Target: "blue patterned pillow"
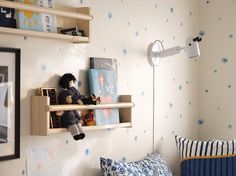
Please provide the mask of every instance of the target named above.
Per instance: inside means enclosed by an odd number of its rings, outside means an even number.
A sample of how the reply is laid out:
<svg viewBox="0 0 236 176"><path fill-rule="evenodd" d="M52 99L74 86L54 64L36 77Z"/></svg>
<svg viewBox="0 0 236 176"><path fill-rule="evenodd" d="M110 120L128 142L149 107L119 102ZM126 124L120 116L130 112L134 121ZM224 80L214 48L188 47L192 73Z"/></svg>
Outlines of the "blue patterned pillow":
<svg viewBox="0 0 236 176"><path fill-rule="evenodd" d="M101 176L172 176L171 172L168 168L165 162L160 156L159 154L155 153L150 155L144 159L139 161L127 163L125 162L114 160L106 158L100 158L100 162Z"/></svg>

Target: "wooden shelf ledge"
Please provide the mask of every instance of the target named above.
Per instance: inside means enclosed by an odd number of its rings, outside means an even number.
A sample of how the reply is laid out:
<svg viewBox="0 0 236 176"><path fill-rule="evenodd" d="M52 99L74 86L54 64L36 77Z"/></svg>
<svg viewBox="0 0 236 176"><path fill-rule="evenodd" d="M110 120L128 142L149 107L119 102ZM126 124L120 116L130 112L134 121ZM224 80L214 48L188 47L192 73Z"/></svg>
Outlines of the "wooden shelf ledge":
<svg viewBox="0 0 236 176"><path fill-rule="evenodd" d="M3 0L0 0L0 6L10 8L22 10L24 10L36 12L40 12L52 14L59 16L84 20L92 20L93 18L93 16L81 13L77 13L66 11L58 10L50 8L43 7L39 7L34 5L26 4L19 2L15 2Z"/></svg>
<svg viewBox="0 0 236 176"><path fill-rule="evenodd" d="M132 126L133 125L129 122L125 122L127 123L112 124L106 125L102 125L88 126L84 126L82 127L85 132L88 131L101 130L108 129L123 128L131 128ZM67 132L69 131L65 128L52 128L54 129L49 129L48 131L48 135L49 135L60 133Z"/></svg>
<svg viewBox="0 0 236 176"><path fill-rule="evenodd" d="M71 42L74 43L87 43L89 42L89 38L88 37L84 37L76 36L66 35L55 33L44 32L28 30L18 29L12 28L0 27L0 33L11 34L13 35L26 36L38 37L43 38L58 39Z"/></svg>
<svg viewBox="0 0 236 176"><path fill-rule="evenodd" d="M134 103L117 103L113 104L106 104L90 105L50 105L46 106L46 110L49 111L59 111L74 110L78 110L95 109L103 109L120 108L129 108L134 106Z"/></svg>

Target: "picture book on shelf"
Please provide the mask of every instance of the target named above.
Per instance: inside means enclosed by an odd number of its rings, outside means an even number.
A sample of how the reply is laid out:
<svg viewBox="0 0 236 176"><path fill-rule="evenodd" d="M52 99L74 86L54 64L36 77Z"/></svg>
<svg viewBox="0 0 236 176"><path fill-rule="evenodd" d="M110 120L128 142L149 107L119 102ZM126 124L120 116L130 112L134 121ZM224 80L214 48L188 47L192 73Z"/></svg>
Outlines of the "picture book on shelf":
<svg viewBox="0 0 236 176"><path fill-rule="evenodd" d="M117 60L113 58L104 58L94 57L90 57L90 68L93 69L104 69L113 70L117 70Z"/></svg>
<svg viewBox="0 0 236 176"><path fill-rule="evenodd" d="M18 23L18 28L23 29L38 31L48 32L52 32L56 33L57 32L56 23L56 16L51 14L45 13L28 11L24 10L18 10L18 19L17 17ZM52 0L36 0L32 1L26 0L17 0L22 3L38 6L40 7L53 8L54 6L54 1Z"/></svg>
<svg viewBox="0 0 236 176"><path fill-rule="evenodd" d="M95 69L89 69L88 73L89 77L90 93L92 93L101 98L101 104L107 104L116 103L118 102L117 87L117 79L115 70ZM117 124L119 123L119 112L117 108L113 108L115 109L95 109L95 113L96 125Z"/></svg>

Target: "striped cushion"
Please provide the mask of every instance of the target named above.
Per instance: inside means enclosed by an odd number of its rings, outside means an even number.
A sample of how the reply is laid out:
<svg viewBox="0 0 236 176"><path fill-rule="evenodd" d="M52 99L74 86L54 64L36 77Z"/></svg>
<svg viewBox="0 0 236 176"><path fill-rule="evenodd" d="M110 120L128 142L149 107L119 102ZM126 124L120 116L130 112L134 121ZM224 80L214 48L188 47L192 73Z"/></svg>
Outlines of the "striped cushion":
<svg viewBox="0 0 236 176"><path fill-rule="evenodd" d="M224 141L212 139L205 141L192 140L176 135L175 138L177 146L178 153L181 159L185 159L191 157L211 156L233 155L236 154L236 140Z"/></svg>

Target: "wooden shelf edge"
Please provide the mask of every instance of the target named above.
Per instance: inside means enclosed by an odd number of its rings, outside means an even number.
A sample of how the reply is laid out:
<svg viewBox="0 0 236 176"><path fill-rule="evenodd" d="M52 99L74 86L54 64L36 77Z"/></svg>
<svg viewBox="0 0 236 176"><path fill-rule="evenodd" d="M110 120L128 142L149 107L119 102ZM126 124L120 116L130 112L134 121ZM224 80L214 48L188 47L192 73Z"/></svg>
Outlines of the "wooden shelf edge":
<svg viewBox="0 0 236 176"><path fill-rule="evenodd" d="M132 126L133 125L129 122L124 122L126 123L112 124L105 125L89 126L84 126L82 127L85 132L87 131L102 130L110 129L119 128L131 128ZM67 132L69 131L65 128L55 128L53 129L49 129L48 131L48 135L49 135L60 133Z"/></svg>
<svg viewBox="0 0 236 176"><path fill-rule="evenodd" d="M67 41L75 43L87 43L89 42L89 38L88 37L74 36L61 34L55 33L44 32L36 31L27 30L19 29L12 28L0 27L0 33L10 34L24 36L38 37L43 38L54 39Z"/></svg>
<svg viewBox="0 0 236 176"><path fill-rule="evenodd" d="M95 109L102 109L119 108L129 108L134 106L134 103L130 102L121 102L123 103L106 104L90 105L48 105L46 108L47 111L55 111L72 110L78 110Z"/></svg>
<svg viewBox="0 0 236 176"><path fill-rule="evenodd" d="M0 6L10 8L22 10L32 11L36 12L40 12L53 14L59 16L67 17L70 18L74 18L84 20L92 20L93 18L93 16L81 13L75 13L67 11L58 10L50 8L40 7L34 5L26 4L19 2L13 2L4 0L0 0Z"/></svg>

